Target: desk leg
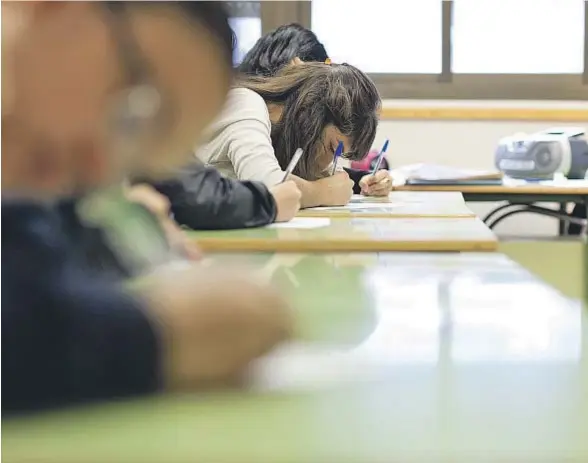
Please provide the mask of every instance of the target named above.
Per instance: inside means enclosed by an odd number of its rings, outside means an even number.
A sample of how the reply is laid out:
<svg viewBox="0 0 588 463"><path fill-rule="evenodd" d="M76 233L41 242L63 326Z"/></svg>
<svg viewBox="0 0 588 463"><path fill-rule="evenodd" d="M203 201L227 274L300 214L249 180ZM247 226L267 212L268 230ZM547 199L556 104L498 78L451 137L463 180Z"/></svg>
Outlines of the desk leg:
<svg viewBox="0 0 588 463"><path fill-rule="evenodd" d="M567 223L563 220L559 219L559 228L558 232L559 236L563 236L567 235ZM560 203L559 206L559 212L562 214L567 214L567 203Z"/></svg>
<svg viewBox="0 0 588 463"><path fill-rule="evenodd" d="M588 249L588 198L587 196L584 200L585 212L585 223L583 229L584 230L579 233L584 236L586 240L586 246ZM586 276L588 278L588 252L585 257L587 259L585 267L587 271ZM588 301L588 290L586 296ZM588 280L587 281L587 289L588 287Z"/></svg>

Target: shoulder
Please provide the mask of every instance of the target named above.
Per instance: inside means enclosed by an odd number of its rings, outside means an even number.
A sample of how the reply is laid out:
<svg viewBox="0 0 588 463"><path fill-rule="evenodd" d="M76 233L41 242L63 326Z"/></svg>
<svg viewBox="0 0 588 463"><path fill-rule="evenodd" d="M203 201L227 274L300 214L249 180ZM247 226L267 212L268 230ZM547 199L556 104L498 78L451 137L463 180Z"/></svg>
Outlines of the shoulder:
<svg viewBox="0 0 588 463"><path fill-rule="evenodd" d="M240 87L230 89L227 100L227 105L238 105L245 104L253 108L262 109L264 113L268 113L267 107L263 98L259 94L252 90L246 88Z"/></svg>
<svg viewBox="0 0 588 463"><path fill-rule="evenodd" d="M203 138L207 141L205 145L196 148L196 157L207 162L219 156L224 156L228 149L227 145L237 138L241 138L244 130L249 134L261 134L265 139L269 139L271 132L271 123L268 110L264 100L260 95L249 89L239 87L230 90L222 112L206 131Z"/></svg>
<svg viewBox="0 0 588 463"><path fill-rule="evenodd" d="M242 120L254 120L262 122L269 127L271 126L268 109L262 97L254 91L244 88L234 88L229 92L225 106L222 114L220 120L226 123L233 123Z"/></svg>

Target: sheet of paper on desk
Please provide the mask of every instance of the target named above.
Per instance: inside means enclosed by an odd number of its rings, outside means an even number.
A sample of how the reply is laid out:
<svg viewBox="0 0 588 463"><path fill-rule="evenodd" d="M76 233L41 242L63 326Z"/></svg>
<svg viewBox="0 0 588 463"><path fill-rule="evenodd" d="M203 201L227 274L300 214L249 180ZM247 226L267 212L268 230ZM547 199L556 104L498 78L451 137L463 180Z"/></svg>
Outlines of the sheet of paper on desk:
<svg viewBox="0 0 588 463"><path fill-rule="evenodd" d="M330 225L330 218L298 217L294 217L291 221L282 223L275 223L268 226L267 228L280 228L303 229L308 229L326 227Z"/></svg>
<svg viewBox="0 0 588 463"><path fill-rule="evenodd" d="M344 206L324 206L311 208L308 210L323 211L353 211L376 210L388 210L388 209L401 207L404 205L401 203L377 202L351 202Z"/></svg>
<svg viewBox="0 0 588 463"><path fill-rule="evenodd" d="M442 181L488 180L502 179L502 173L497 171L487 171L459 168L448 166L432 164L417 164L398 168L397 171L402 173L407 180Z"/></svg>
<svg viewBox="0 0 588 463"><path fill-rule="evenodd" d="M350 200L349 204L364 203L390 203L390 200L389 196L382 196L378 197L370 196L366 196L358 194L354 194Z"/></svg>

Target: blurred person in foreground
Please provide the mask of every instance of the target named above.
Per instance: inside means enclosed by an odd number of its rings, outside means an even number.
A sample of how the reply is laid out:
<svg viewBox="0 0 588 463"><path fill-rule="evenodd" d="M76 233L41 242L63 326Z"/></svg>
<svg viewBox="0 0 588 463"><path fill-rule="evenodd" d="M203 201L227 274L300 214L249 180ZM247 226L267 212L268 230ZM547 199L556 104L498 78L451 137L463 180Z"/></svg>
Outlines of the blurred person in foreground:
<svg viewBox="0 0 588 463"><path fill-rule="evenodd" d="M117 186L129 175L160 177L183 163L197 133L207 126L221 108L230 84L231 32L219 2L15 2L2 4L2 254L2 371L3 375L2 412L8 414L161 391L175 391L231 383L240 377L250 361L289 336L290 316L282 300L274 292L242 277L195 267L162 270L130 290L92 266L75 251L76 245L65 231L63 220L50 200Z"/></svg>

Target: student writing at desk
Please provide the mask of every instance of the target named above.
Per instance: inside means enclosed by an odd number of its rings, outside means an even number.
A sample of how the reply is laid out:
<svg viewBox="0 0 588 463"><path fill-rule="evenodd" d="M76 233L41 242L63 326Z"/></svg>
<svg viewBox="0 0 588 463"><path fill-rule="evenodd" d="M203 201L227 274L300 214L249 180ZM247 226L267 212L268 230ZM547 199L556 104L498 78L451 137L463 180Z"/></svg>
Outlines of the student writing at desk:
<svg viewBox="0 0 588 463"><path fill-rule="evenodd" d="M83 256L80 243L69 235L62 216L50 199L79 196L118 184L125 176L146 174L156 177L184 163L184 156L193 142L194 130L204 128L220 108L229 87L232 39L226 16L217 2L13 2L2 6L2 174L4 230L2 234L3 414L28 411L165 390L185 390L234 380L251 360L288 336L290 322L284 302L275 294L240 276L212 275L209 269L194 267L159 272L155 279L143 281L133 292L112 274L92 265Z"/></svg>
<svg viewBox="0 0 588 463"><path fill-rule="evenodd" d="M285 182L269 188L261 182L251 181L241 181L224 177L214 168L208 168L198 163L192 162L172 178L161 181L144 180L169 200L169 208L175 220L181 225L197 230L213 230L250 228L262 226L277 222L286 222L293 218L300 208L301 193L294 182Z"/></svg>
<svg viewBox="0 0 588 463"><path fill-rule="evenodd" d="M298 24L287 24L279 27L260 38L245 56L238 68L238 71L247 75L268 76L273 76L286 65L304 62L316 62L323 63L330 62L326 49L313 32ZM344 168L354 182L354 193L372 196L387 196L392 188L392 181L387 169L380 170L373 174L367 170Z"/></svg>
<svg viewBox="0 0 588 463"><path fill-rule="evenodd" d="M222 114L207 130L208 143L197 150L197 157L207 164L216 167L227 176L242 179L263 181L268 186L279 184L284 179L284 170L299 147L304 153L292 176L302 193L302 207L324 205L345 205L352 195L353 183L343 169L330 176L333 155L339 143L343 141L345 157L359 160L369 151L374 140L381 100L373 82L362 72L350 65L303 63L285 67L277 75L269 77L247 77L238 81L231 92Z"/></svg>

